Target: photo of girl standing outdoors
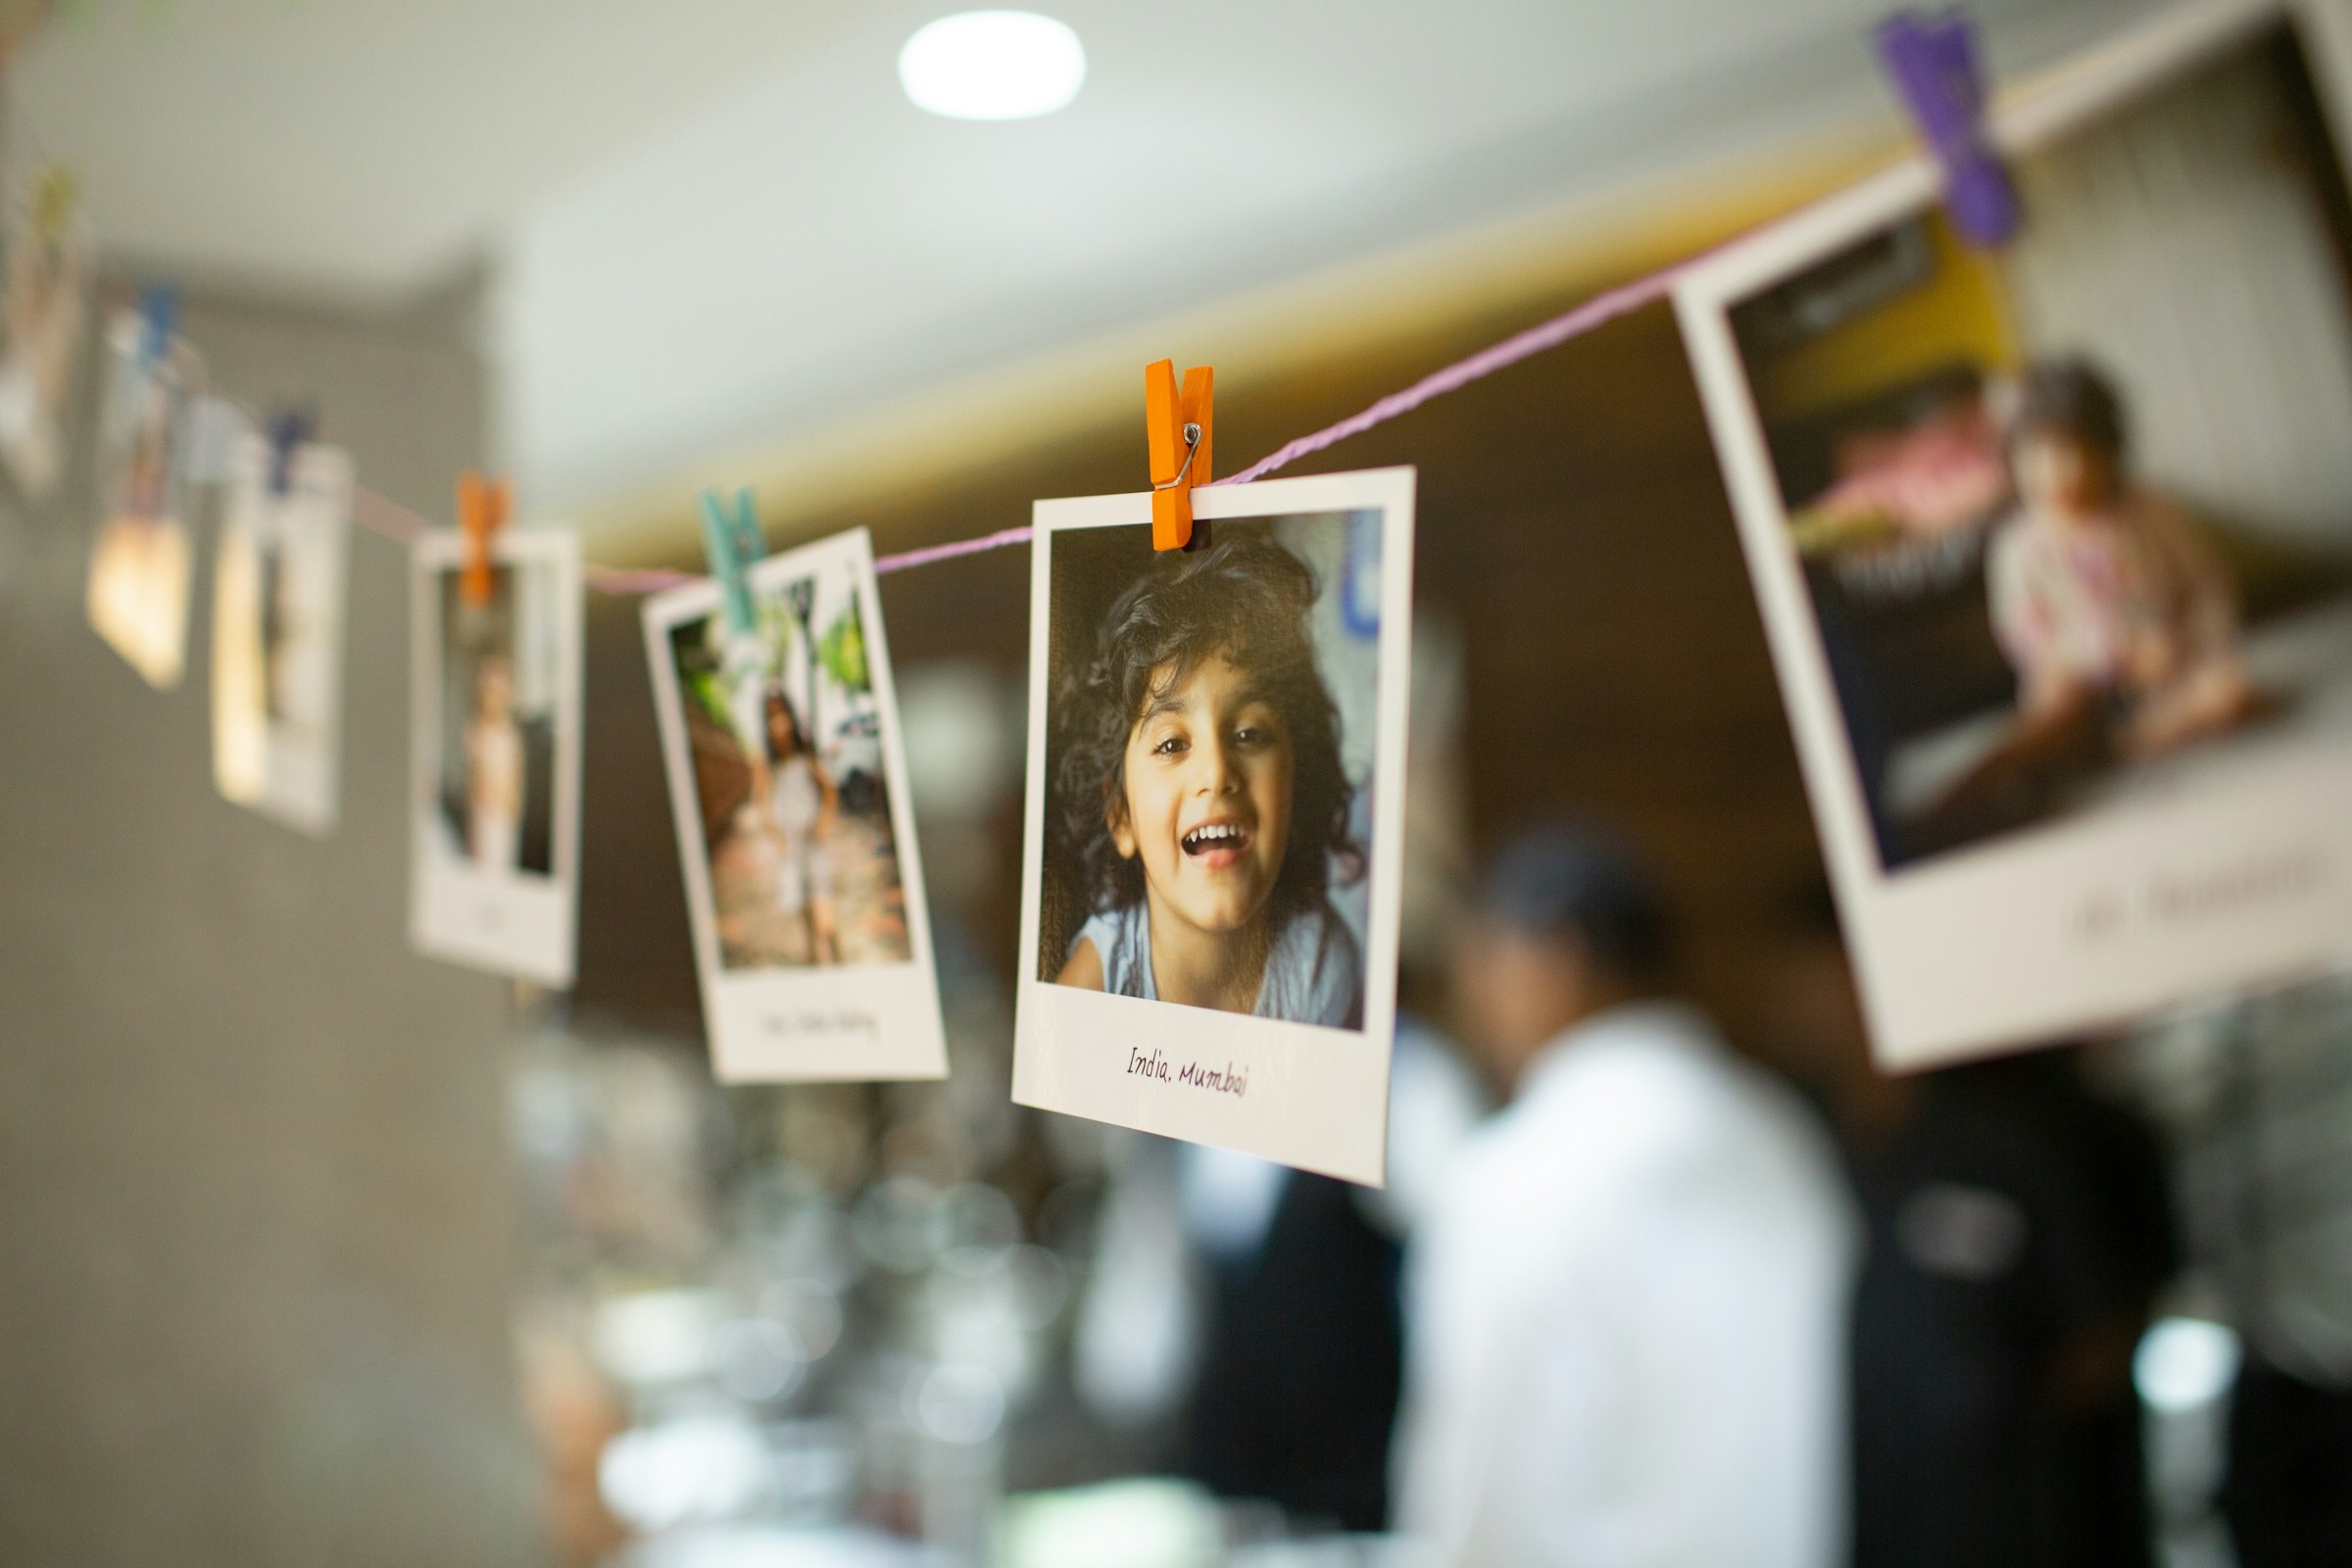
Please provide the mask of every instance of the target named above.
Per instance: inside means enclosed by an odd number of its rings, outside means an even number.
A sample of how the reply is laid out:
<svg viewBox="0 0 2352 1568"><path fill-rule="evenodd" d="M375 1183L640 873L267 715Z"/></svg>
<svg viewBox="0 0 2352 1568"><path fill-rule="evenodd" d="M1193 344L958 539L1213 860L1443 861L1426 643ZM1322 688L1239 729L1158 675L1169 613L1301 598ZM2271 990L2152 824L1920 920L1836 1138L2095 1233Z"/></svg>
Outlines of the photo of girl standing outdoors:
<svg viewBox="0 0 2352 1568"><path fill-rule="evenodd" d="M666 590L646 602L644 623L713 1071L724 1082L939 1078L947 1066L923 886L870 542L860 528L755 561L728 577Z"/></svg>
<svg viewBox="0 0 2352 1568"><path fill-rule="evenodd" d="M730 969L903 962L909 956L906 904L879 738L880 723L854 574L844 564L761 585L751 596L757 623L748 638L731 635L721 612L695 616L668 629L671 674L680 698L716 920L720 963Z"/></svg>

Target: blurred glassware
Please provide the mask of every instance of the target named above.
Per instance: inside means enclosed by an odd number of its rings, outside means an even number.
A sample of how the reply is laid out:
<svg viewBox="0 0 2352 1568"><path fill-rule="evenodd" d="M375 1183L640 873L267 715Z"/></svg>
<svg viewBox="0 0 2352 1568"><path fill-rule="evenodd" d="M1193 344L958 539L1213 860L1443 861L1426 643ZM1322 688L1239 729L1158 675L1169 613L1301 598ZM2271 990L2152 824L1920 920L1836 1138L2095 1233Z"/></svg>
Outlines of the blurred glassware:
<svg viewBox="0 0 2352 1568"><path fill-rule="evenodd" d="M876 1266L898 1274L913 1274L927 1267L946 1245L950 1220L938 1189L914 1177L896 1176L868 1188L856 1202L851 1214L851 1233L860 1254Z"/></svg>
<svg viewBox="0 0 2352 1568"><path fill-rule="evenodd" d="M1218 1507L1203 1490L1183 1481L1148 1478L1107 1482L1088 1487L1016 1495L1004 1500L991 1557L997 1568L1098 1568L1114 1563L1123 1568L1210 1568L1224 1559L1224 1542Z"/></svg>
<svg viewBox="0 0 2352 1568"><path fill-rule="evenodd" d="M710 1371L713 1341L726 1304L716 1292L698 1289L644 1290L609 1297L595 1308L591 1338L599 1365L615 1380L638 1391L696 1379Z"/></svg>

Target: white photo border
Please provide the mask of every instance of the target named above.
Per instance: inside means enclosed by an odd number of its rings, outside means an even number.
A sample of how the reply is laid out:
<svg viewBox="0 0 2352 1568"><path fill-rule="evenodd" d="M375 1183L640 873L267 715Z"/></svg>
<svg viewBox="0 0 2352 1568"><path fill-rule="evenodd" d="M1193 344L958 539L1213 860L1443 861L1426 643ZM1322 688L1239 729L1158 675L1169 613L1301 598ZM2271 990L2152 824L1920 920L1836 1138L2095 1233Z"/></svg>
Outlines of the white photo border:
<svg viewBox="0 0 2352 1568"><path fill-rule="evenodd" d="M1401 900L1416 469L1400 466L1196 490L1194 515L1207 521L1366 511L1381 514L1381 571L1368 921L1364 944L1366 991L1362 1032L1216 1011L1056 985L1035 972L1041 918L1054 540L1058 533L1080 529L1150 524L1151 492L1044 501L1035 504L1022 908L1012 1099L1017 1102L1250 1154L1366 1185L1384 1184ZM1187 1065L1247 1085L1240 1095L1180 1080ZM1169 1076L1147 1066L1156 1054Z"/></svg>
<svg viewBox="0 0 2352 1568"><path fill-rule="evenodd" d="M866 1081L935 1079L947 1076L945 1031L894 678L868 531L860 527L760 559L748 573L754 591L848 565L855 582L878 716L894 840L909 938L909 957L902 962L728 971L721 963L713 893L670 636L676 625L715 614L721 602L716 582L699 581L649 598L642 617L714 1076L723 1082Z"/></svg>
<svg viewBox="0 0 2352 1568"><path fill-rule="evenodd" d="M1918 155L1703 259L1679 278L1674 301L1737 519L1855 965L1879 1065L1896 1071L1934 1066L2129 1021L2207 994L2317 972L2352 958L2352 752L2319 746L2190 799L2136 803L2049 823L1890 872L1884 870L1762 423L1730 321L1744 300L1941 199L1939 171ZM2191 0L1995 102L1988 127L1998 148L2021 153L2053 142L2282 24L2296 29L2340 159L2352 168L2352 0ZM2225 917L2168 924L2129 912L2150 908L2157 890L2278 873L2289 894Z"/></svg>
<svg viewBox="0 0 2352 1568"><path fill-rule="evenodd" d="M560 989L569 987L575 977L580 809L583 631L580 555L576 534L568 526L502 528L490 544L493 563L514 567L546 566L557 574L559 674L554 732L551 863L549 874L492 873L454 863L435 853L428 828L439 792L443 639L441 584L465 560L464 538L454 530L439 530L418 540L412 554L412 738L411 743L412 943L428 956Z"/></svg>

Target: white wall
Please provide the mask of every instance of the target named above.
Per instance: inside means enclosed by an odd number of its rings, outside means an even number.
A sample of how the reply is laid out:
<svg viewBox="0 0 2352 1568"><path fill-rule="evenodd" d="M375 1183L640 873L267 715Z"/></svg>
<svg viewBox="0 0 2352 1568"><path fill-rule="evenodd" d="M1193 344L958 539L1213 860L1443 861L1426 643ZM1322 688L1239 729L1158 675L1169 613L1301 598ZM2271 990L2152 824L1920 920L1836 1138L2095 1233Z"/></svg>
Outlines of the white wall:
<svg viewBox="0 0 2352 1568"><path fill-rule="evenodd" d="M20 545L0 585L0 1559L15 1568L253 1568L281 1564L524 1564L538 1559L535 1460L522 1429L509 1339L513 1212L505 1132L507 991L500 983L416 959L406 951L407 576L398 548L366 534L353 541L342 828L317 842L226 805L212 790L206 683L212 539L202 544L188 680L171 694L154 693L82 624L80 583L90 536L86 481L34 519L0 498L0 530ZM197 299L184 318L217 381L256 406L310 395L370 487L421 512L445 509L452 472L480 456L482 377L452 323L365 321Z"/></svg>

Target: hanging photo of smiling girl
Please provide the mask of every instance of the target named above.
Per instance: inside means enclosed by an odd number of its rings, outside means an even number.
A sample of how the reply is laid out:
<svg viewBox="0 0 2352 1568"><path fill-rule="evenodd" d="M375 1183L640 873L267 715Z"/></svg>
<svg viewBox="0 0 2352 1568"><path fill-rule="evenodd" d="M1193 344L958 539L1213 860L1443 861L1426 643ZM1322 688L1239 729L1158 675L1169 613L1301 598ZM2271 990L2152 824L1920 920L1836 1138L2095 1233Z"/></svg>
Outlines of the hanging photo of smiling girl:
<svg viewBox="0 0 2352 1568"><path fill-rule="evenodd" d="M1412 473L1398 469L1196 491L1196 538L1187 550L1152 550L1149 495L1041 503L1037 510L1025 953L1014 1094L1023 1101L1377 1183L1381 1176L1389 1034L1393 1025L1409 607Z"/></svg>

